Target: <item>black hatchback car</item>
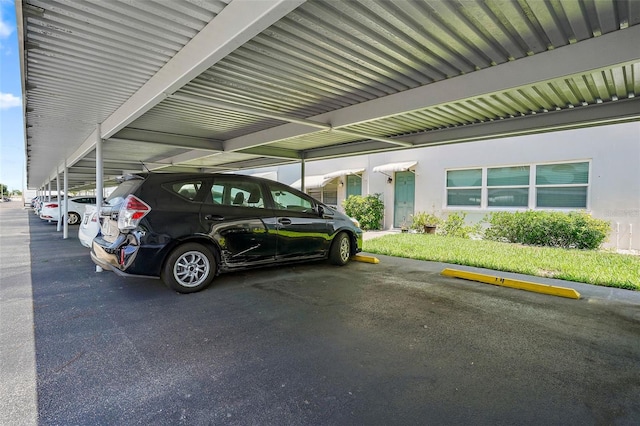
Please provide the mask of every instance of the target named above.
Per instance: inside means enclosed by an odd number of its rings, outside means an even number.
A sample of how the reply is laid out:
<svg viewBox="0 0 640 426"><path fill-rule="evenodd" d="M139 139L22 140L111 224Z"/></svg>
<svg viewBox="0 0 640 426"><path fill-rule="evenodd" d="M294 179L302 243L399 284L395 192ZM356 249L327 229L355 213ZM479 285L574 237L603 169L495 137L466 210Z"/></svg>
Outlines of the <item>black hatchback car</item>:
<svg viewBox="0 0 640 426"><path fill-rule="evenodd" d="M101 235L94 239L91 251L92 260L100 267L124 275L159 277L171 288L180 293L191 293L207 287L218 273L251 267L272 265L280 263L327 258L335 265L345 265L362 247L362 231L349 217L284 184L256 177L228 174L192 174L146 173L124 176L122 182L106 200L100 212Z"/></svg>

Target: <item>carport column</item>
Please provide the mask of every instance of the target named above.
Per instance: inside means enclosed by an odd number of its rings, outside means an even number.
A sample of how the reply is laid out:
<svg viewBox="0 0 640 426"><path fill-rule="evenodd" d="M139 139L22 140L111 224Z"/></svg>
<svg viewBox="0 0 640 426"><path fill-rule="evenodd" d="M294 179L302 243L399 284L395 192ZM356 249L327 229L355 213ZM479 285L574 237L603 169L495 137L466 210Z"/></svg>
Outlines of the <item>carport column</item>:
<svg viewBox="0 0 640 426"><path fill-rule="evenodd" d="M68 201L66 196L63 208L63 239L68 239ZM67 160L65 159L64 165L63 192L68 195L68 173Z"/></svg>
<svg viewBox="0 0 640 426"><path fill-rule="evenodd" d="M302 192L305 192L306 187L305 184L305 163L304 154L302 154L301 157L301 187L300 187Z"/></svg>
<svg viewBox="0 0 640 426"><path fill-rule="evenodd" d="M47 184L47 202L50 202L51 200L51 182L50 180Z"/></svg>
<svg viewBox="0 0 640 426"><path fill-rule="evenodd" d="M58 215L59 219L56 226L56 230L57 232L61 231L61 224L63 219L62 214L62 204L61 191L60 174L59 167L57 167L56 170L56 183L57 197L58 211ZM65 203L66 201L66 196L65 198Z"/></svg>
<svg viewBox="0 0 640 426"><path fill-rule="evenodd" d="M96 208L98 213L98 217L100 217L100 212L103 202L103 157L102 146L101 129L101 125L98 123L96 127L96 195ZM96 265L96 272L102 272L103 270L100 266Z"/></svg>

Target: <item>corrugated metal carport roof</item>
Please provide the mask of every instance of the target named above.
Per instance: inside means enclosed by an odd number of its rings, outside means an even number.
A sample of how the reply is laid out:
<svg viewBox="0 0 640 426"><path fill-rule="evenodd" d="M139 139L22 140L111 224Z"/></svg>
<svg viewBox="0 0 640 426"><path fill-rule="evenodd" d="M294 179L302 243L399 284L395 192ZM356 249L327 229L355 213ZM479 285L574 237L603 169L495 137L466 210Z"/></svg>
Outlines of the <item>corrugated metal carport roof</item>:
<svg viewBox="0 0 640 426"><path fill-rule="evenodd" d="M105 178L142 169L141 161L150 169L204 171L233 170L368 152L447 143L640 119L640 1L438 0L393 1L385 0L339 1L294 0L230 1L130 1L16 0L22 36L28 186L35 189L47 183L67 161L70 187L90 186L95 180L95 144L102 137Z"/></svg>

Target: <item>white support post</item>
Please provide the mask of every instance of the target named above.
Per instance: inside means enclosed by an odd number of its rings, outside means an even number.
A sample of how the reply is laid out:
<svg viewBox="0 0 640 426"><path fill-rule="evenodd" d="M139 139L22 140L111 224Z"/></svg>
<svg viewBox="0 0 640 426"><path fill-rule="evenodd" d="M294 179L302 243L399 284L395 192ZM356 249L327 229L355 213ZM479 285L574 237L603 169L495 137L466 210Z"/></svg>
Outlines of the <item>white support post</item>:
<svg viewBox="0 0 640 426"><path fill-rule="evenodd" d="M103 196L104 192L103 187L103 155L101 131L101 125L97 123L96 130L96 139L95 143L96 157L96 207L98 214L99 219L100 217L100 212L103 202ZM100 266L96 265L96 272L102 272L103 270Z"/></svg>
<svg viewBox="0 0 640 426"><path fill-rule="evenodd" d="M63 239L67 239L68 237L68 197L65 196L65 200L63 208ZM63 181L63 191L66 195L69 193L68 188L68 171L67 162L65 158L63 176L64 176Z"/></svg>
<svg viewBox="0 0 640 426"><path fill-rule="evenodd" d="M304 154L302 154L301 163L301 191L304 192L306 191L305 180L305 163Z"/></svg>
<svg viewBox="0 0 640 426"><path fill-rule="evenodd" d="M51 200L51 181L49 180L47 184L47 201L50 202Z"/></svg>
<svg viewBox="0 0 640 426"><path fill-rule="evenodd" d="M57 195L58 213L58 217L59 219L56 225L56 231L59 232L61 231L61 224L64 219L62 216L62 202L61 191L60 174L59 167L57 167L56 170L56 185ZM66 201L66 196L65 198L65 203Z"/></svg>

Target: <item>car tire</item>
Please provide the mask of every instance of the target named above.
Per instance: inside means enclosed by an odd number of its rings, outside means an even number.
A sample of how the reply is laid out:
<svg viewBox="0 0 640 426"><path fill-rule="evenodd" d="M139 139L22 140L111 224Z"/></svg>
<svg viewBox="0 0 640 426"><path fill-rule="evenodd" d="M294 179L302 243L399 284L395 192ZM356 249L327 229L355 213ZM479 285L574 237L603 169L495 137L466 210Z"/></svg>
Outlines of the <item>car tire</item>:
<svg viewBox="0 0 640 426"><path fill-rule="evenodd" d="M163 282L169 287L179 293L191 293L199 291L207 287L215 277L217 265L214 257L210 250L198 243L187 243L179 246L171 252L166 261L161 276Z"/></svg>
<svg viewBox="0 0 640 426"><path fill-rule="evenodd" d="M67 221L68 225L75 225L79 223L80 221L80 217L77 213L73 212L69 212Z"/></svg>
<svg viewBox="0 0 640 426"><path fill-rule="evenodd" d="M351 241L347 233L341 232L334 238L330 249L329 256L329 260L333 265L343 266L347 264L351 256Z"/></svg>

